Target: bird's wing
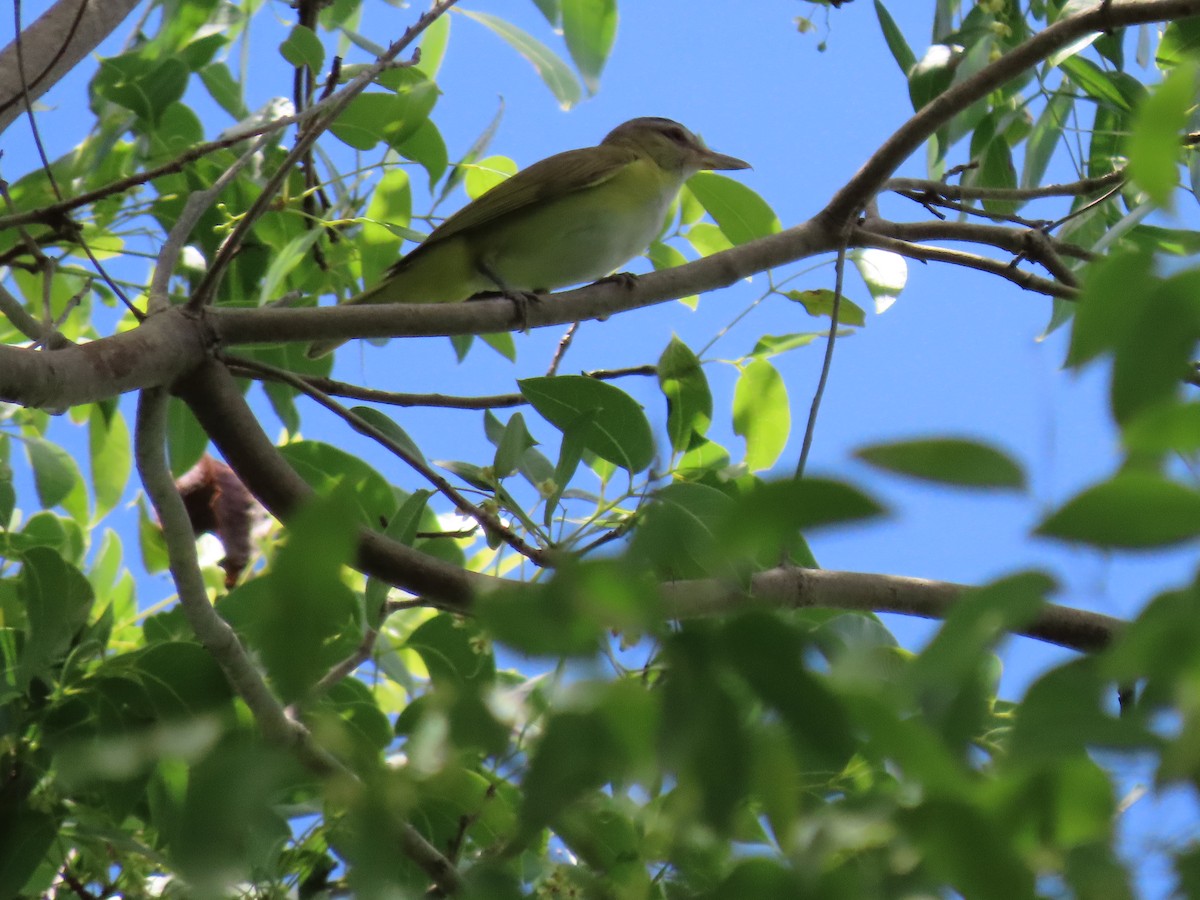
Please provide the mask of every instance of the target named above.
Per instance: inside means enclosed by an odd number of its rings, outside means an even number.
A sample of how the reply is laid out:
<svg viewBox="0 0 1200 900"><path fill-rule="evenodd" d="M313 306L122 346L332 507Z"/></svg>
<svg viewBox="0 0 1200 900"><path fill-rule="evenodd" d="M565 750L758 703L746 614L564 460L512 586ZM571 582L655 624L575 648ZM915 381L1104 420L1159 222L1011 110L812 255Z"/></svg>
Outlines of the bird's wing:
<svg viewBox="0 0 1200 900"><path fill-rule="evenodd" d="M524 207L545 203L609 180L638 157L626 148L603 145L563 152L531 165L502 182L448 218L413 252L469 230L483 226Z"/></svg>

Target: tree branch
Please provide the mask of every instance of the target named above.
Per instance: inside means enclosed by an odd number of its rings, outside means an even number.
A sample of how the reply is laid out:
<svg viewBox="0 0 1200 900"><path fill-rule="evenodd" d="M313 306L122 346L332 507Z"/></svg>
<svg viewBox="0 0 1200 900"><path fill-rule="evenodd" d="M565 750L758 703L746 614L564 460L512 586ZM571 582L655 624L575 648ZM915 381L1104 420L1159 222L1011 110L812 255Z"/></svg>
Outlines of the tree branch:
<svg viewBox="0 0 1200 900"><path fill-rule="evenodd" d="M1037 276L1018 268L1015 264L998 261L976 254L912 243L878 235L862 229L856 229L851 240L857 246L866 246L891 251L907 257L924 261L939 261L994 274L1027 290L1064 299L1075 299L1077 291L1073 288Z"/></svg>
<svg viewBox="0 0 1200 900"><path fill-rule="evenodd" d="M17 59L17 43L20 41L30 104L39 98L73 68L113 31L138 4L139 0L107 0L100 2L85 0L59 0L0 52L0 135L4 132L22 112L25 89Z"/></svg>
<svg viewBox="0 0 1200 900"><path fill-rule="evenodd" d="M1085 35L1131 25L1185 17L1200 14L1200 0L1129 0L1122 2L1096 4L1081 13L1062 19L1036 34L1023 44L1009 51L971 76L944 91L919 110L890 137L834 196L816 217L834 223L851 220L880 192L891 173L943 125L994 90L1024 73L1056 51Z"/></svg>
<svg viewBox="0 0 1200 900"><path fill-rule="evenodd" d="M662 585L667 617L680 619L726 615L760 604L775 609L823 608L899 614L934 619L945 619L970 588L966 585L903 576L810 569L788 566L764 571L751 578L751 596L736 586L715 580L681 581ZM1098 613L1047 604L1035 619L1016 633L1081 652L1094 652L1106 648L1126 625L1122 620Z"/></svg>
<svg viewBox="0 0 1200 900"><path fill-rule="evenodd" d="M220 364L211 360L176 384L176 392L184 399L227 462L266 509L284 523L312 494L312 490L294 471L271 442L249 408L230 373ZM429 604L456 611L464 611L475 594L497 583L489 577L468 572L386 538L375 532L364 530L359 535L357 568L396 587L429 597Z"/></svg>
<svg viewBox="0 0 1200 900"><path fill-rule="evenodd" d="M235 633L209 601L196 554L195 538L185 505L170 474L165 457L167 393L161 387L142 391L138 406L135 437L135 453L139 475L160 521L168 553L170 569L184 615L197 638L222 669L234 690L250 708L266 742L294 751L311 770L326 775L343 769L338 761L313 743L307 729L289 716L269 688Z"/></svg>

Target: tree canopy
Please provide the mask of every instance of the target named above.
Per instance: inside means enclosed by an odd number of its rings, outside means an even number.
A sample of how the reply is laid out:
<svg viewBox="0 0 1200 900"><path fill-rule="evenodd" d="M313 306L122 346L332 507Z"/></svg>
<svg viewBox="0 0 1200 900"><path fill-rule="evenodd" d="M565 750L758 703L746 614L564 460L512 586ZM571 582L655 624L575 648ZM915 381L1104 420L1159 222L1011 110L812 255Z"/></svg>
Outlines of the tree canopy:
<svg viewBox="0 0 1200 900"><path fill-rule="evenodd" d="M898 24L897 6L876 0L873 12L912 111L807 220L783 222L766 196L726 173L691 177L647 254L652 272L572 289L517 311L506 297L466 303L331 307L364 289L454 209L516 171L493 121L460 150L443 137L456 107L438 83L463 16L531 65L563 109L601 88L617 33L617 0L537 0L539 34L467 0L377 11L361 0L299 0L289 7L215 0L56 1L0 54L0 130L37 129L42 94L71 72L87 78L70 151L0 180L0 525L0 761L0 898L145 896L1134 897L1138 861L1120 852L1117 760L1152 759L1154 789L1198 786L1200 584L1142 596L1133 621L1055 603L1056 580L1021 560L996 560L1005 575L983 585L823 567L808 538L881 518L887 505L850 475L811 472L809 459L840 341L895 303L915 262L962 268L1044 303L1047 333L1070 334L1060 379L1102 362L1121 460L1115 470L1041 516L1032 533L1109 554L1194 546L1200 531L1198 363L1200 231L1175 212L1200 194L1196 117L1200 0L929 2L927 39ZM733 360L686 341L667 335L652 358L572 374L564 363L583 322L615 350L638 332L637 310L696 304L749 277L809 325L759 335ZM1027 490L1026 468L1005 449L947 429L862 446L855 458L872 469L984 497ZM305 356L316 338L382 339L401 366L421 340L448 339L476 389L456 394L446 372L409 364L407 393L333 378L332 360ZM997 648L1015 634L1073 651L1017 697L1002 694ZM1168 849L1175 891L1200 894L1200 852L1190 841ZM550 365L521 358L520 327L562 332ZM884 613L940 620L921 649L897 640ZM835 29L846 2L811 3L799 30ZM816 387L791 381L783 362L802 352L823 359ZM251 86L267 78L290 83L292 98L249 109ZM288 16L286 37L268 53L252 37L268 16ZM352 433L378 444L385 466L353 450ZM810 260L833 260L818 279L786 276ZM167 571L171 586L150 597L146 574ZM86 470L63 423L85 434ZM924 153L924 178L897 175ZM435 459L448 433L461 458ZM845 296L852 276L872 303Z"/></svg>

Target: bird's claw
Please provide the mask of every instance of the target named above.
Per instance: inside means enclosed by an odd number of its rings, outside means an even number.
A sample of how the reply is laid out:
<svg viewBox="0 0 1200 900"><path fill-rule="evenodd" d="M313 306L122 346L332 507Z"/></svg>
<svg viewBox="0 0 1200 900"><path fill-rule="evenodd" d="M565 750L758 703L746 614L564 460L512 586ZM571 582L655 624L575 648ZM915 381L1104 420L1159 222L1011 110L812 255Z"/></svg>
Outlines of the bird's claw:
<svg viewBox="0 0 1200 900"><path fill-rule="evenodd" d="M628 290L633 288L637 280L638 275L628 272L617 272L599 279L595 282L596 284L615 283Z"/></svg>
<svg viewBox="0 0 1200 900"><path fill-rule="evenodd" d="M521 332L527 334L529 330L528 315L528 308L531 303L540 303L543 298L542 294L532 291L510 291L504 292L503 296L507 297L513 304L517 322L520 327Z"/></svg>

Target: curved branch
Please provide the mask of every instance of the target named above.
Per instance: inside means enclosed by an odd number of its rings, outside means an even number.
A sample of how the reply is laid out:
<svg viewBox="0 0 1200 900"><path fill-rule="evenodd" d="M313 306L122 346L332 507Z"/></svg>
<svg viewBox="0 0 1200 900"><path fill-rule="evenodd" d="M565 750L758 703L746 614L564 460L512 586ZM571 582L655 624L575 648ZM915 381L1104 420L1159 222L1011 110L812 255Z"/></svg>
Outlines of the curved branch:
<svg viewBox="0 0 1200 900"><path fill-rule="evenodd" d="M143 392L139 400L135 434L135 453L139 475L160 521L168 553L170 569L184 615L197 639L219 665L235 692L249 707L266 741L294 752L313 771L325 775L344 770L340 762L314 743L306 727L289 716L271 691L232 628L218 613L209 601L196 554L195 538L185 505L170 474L165 457L167 393L158 387Z"/></svg>
<svg viewBox="0 0 1200 900"><path fill-rule="evenodd" d="M851 234L852 243L858 246L866 246L890 251L917 260L944 262L993 274L1011 282L1026 290L1063 299L1075 299L1078 292L1072 287L1036 276L1017 267L1013 264L966 252L912 243L878 235L864 229L855 229Z"/></svg>
<svg viewBox="0 0 1200 900"><path fill-rule="evenodd" d="M883 612L944 620L971 586L902 576L786 567L764 571L751 578L752 597L737 586L713 580L675 582L662 586L666 614L673 619L726 615L758 604L777 609L825 608L871 612ZM1121 619L1097 613L1047 603L1037 617L1015 633L1084 653L1105 649L1126 625Z"/></svg>
<svg viewBox="0 0 1200 900"><path fill-rule="evenodd" d="M955 185L927 179L902 178L890 179L883 186L883 190L906 194L931 194L951 200L990 200L1018 202L1053 197L1078 196L1111 187L1125 181L1125 168L1123 167L1103 175L1067 183L1047 185L1031 188L1001 188Z"/></svg>
<svg viewBox="0 0 1200 900"><path fill-rule="evenodd" d="M228 371L213 359L177 383L175 390L190 407L207 434L251 492L277 518L285 522L312 494L312 489L294 471L265 434ZM473 596L497 583L493 578L468 572L364 529L359 535L357 565L360 570L397 587L427 596L432 605L460 612L468 608Z"/></svg>

